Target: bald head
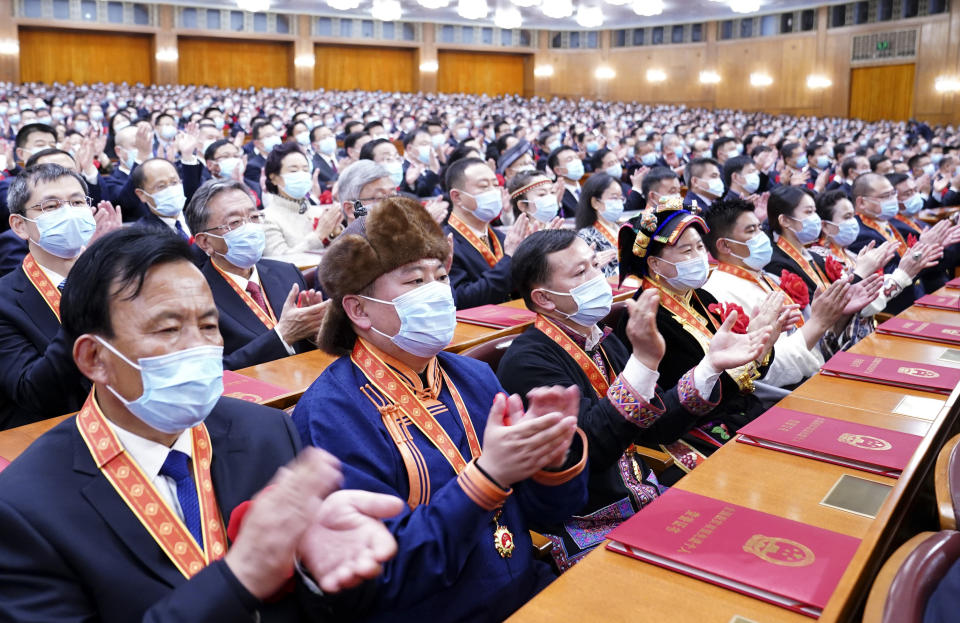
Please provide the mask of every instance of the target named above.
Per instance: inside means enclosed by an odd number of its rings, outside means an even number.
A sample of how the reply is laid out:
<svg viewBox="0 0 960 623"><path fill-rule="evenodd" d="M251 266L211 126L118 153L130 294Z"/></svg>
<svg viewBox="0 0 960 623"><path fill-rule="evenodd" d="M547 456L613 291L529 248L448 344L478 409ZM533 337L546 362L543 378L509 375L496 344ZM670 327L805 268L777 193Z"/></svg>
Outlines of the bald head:
<svg viewBox="0 0 960 623"><path fill-rule="evenodd" d="M857 177L854 182L852 189L852 195L855 201L861 197L874 197L885 193L893 188L885 176L875 173L866 173Z"/></svg>
<svg viewBox="0 0 960 623"><path fill-rule="evenodd" d="M115 144L126 149L132 149L135 143L137 131L137 127L133 125L130 125L120 130L115 133Z"/></svg>

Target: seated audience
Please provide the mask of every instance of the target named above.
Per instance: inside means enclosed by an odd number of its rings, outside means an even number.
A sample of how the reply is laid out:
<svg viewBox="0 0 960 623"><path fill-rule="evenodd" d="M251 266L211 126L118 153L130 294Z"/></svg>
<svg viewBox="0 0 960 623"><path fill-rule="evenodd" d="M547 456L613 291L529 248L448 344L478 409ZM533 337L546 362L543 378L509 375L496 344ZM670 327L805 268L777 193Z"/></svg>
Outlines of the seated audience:
<svg viewBox="0 0 960 623"><path fill-rule="evenodd" d="M618 179L604 172L599 172L592 175L584 185L581 192L575 225L578 234L597 254L597 262L606 278L618 276L617 249L616 245L619 226L618 222L624 210L624 203L622 187Z"/></svg>

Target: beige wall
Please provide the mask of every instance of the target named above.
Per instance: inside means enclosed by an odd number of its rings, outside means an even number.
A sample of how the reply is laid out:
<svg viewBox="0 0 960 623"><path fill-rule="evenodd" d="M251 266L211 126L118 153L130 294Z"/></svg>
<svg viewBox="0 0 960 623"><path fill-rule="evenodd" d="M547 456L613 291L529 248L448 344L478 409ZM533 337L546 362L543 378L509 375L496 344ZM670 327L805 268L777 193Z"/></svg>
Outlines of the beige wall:
<svg viewBox="0 0 960 623"><path fill-rule="evenodd" d="M706 42L694 44L653 46L634 48L609 48L610 32L601 32L601 49L587 51L553 50L548 48L548 33L542 31L535 49L504 48L500 49L444 45L446 49L529 54L530 61L526 63L523 83L516 89L529 95L591 97L631 101L766 111L776 113L846 116L849 111L850 52L853 35L904 28L920 28L919 47L916 62L913 109L915 117L931 121L960 123L960 94L938 94L933 87L935 77L944 74L960 75L960 0L952 0L950 13L938 16L827 30L827 8L819 9L818 30L808 33L720 42L716 40L716 23L705 24ZM436 91L438 74L417 71L420 62L438 60L433 24L423 24L423 42L397 45L415 49L416 90ZM198 36L196 31L177 31L172 6L160 6L160 27L125 29L153 34L155 48L175 47L178 34ZM300 16L296 35L271 37L294 43L294 55L310 55L316 43L346 43L341 40L328 41L310 36L310 17ZM15 55L0 56L0 81L19 79L20 59ZM155 62L150 70L159 82L175 82L178 76L177 62ZM0 20L0 39L16 38L18 25L37 26L41 20ZM293 78L294 87L306 89L314 88L314 68L295 68ZM834 86L815 92L806 87L806 77L812 73L826 74ZM774 78L773 85L763 88L750 87L748 77L753 71L764 71ZM701 85L697 77L702 69L716 70L723 78L719 85ZM613 68L618 77L605 82L594 78L594 69L602 63ZM662 69L669 75L665 83L648 84L644 72L650 68ZM554 76L533 78L533 66L553 65ZM0 0L0 15L12 15L12 0ZM70 28L110 29L107 25L69 23ZM60 26L47 20L42 26ZM350 41L350 45L363 45L362 41ZM202 36L218 36L203 31Z"/></svg>

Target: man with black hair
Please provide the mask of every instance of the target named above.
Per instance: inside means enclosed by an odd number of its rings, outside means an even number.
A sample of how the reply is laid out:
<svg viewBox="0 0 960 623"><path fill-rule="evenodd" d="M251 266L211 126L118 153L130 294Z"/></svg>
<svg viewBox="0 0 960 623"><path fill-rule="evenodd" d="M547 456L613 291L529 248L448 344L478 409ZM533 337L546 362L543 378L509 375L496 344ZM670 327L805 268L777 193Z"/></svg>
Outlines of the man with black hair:
<svg viewBox="0 0 960 623"><path fill-rule="evenodd" d="M685 209L695 204L702 210L708 210L711 204L721 198L724 194L724 186L718 161L711 158L702 158L691 161L686 168L685 173L688 190L683 200L683 205Z"/></svg>
<svg viewBox="0 0 960 623"><path fill-rule="evenodd" d="M712 158L717 161L718 166L722 166L727 160L743 153L742 145L733 137L721 137L714 141L711 150Z"/></svg>
<svg viewBox="0 0 960 623"><path fill-rule="evenodd" d="M870 172L870 164L868 159L864 156L852 156L841 161L839 174L827 185L826 190L842 190L852 201L852 190L854 181L861 175Z"/></svg>
<svg viewBox="0 0 960 623"><path fill-rule="evenodd" d="M581 190L579 182L583 177L585 172L584 163L580 158L576 150L567 145L562 145L551 152L547 158L547 165L557 178L562 180L565 190L561 202L561 216L565 218L571 218L575 216L579 202L580 190Z"/></svg>
<svg viewBox="0 0 960 623"><path fill-rule="evenodd" d="M317 172L317 180L323 190L331 188L337 179L340 170L337 155L337 146L336 139L332 130L324 125L316 125L310 132L310 140L313 153L312 162L313 169Z"/></svg>
<svg viewBox="0 0 960 623"><path fill-rule="evenodd" d="M17 175L23 170L23 166L32 155L46 149L57 148L57 136L55 130L48 125L40 123L29 123L22 126L16 135L14 153L16 161L15 166L8 170L7 177L0 179L0 232L9 228L8 219L10 212L7 201L8 189Z"/></svg>
<svg viewBox="0 0 960 623"><path fill-rule="evenodd" d="M655 210L662 199L680 196L681 187L679 178L675 172L667 167L656 166L652 168L645 174L641 183L641 196L634 198L637 194L633 188L628 195L626 205L626 210Z"/></svg>
<svg viewBox="0 0 960 623"><path fill-rule="evenodd" d="M260 184L261 173L269 154L282 140L276 128L266 121L261 121L254 124L251 130L250 152L248 152L247 164L244 173L244 178L259 188Z"/></svg>
<svg viewBox="0 0 960 623"><path fill-rule="evenodd" d="M743 199L755 195L759 190L761 181L759 171L752 157L744 155L730 158L723 164L723 179L727 192L723 200L734 199Z"/></svg>
<svg viewBox="0 0 960 623"><path fill-rule="evenodd" d="M392 556L397 545L378 518L398 513L403 502L393 497L339 489L342 478L336 457L311 448L295 459L300 446L295 430L284 412L223 396L221 341L213 299L184 242L173 234L134 227L114 232L94 243L74 266L62 305L64 333L75 367L94 384L76 414L42 436L0 474L0 522L5 527L0 549L0 620L196 621L298 621L302 606L321 607L323 598L308 590L304 574L296 574L297 593L284 589L294 572L294 561L314 578L324 594L333 593L379 574L379 565Z"/></svg>
<svg viewBox="0 0 960 623"><path fill-rule="evenodd" d="M364 145L373 139L367 133L361 131L349 133L343 141L345 157L342 168L360 160L360 153Z"/></svg>
<svg viewBox="0 0 960 623"><path fill-rule="evenodd" d="M404 148L403 169L403 179L399 189L418 197L430 197L442 194L440 171L440 159L437 152L431 141L431 136L426 127L419 127L407 133L403 141ZM413 177L414 182L408 181L408 177ZM412 168L414 172L410 174Z"/></svg>

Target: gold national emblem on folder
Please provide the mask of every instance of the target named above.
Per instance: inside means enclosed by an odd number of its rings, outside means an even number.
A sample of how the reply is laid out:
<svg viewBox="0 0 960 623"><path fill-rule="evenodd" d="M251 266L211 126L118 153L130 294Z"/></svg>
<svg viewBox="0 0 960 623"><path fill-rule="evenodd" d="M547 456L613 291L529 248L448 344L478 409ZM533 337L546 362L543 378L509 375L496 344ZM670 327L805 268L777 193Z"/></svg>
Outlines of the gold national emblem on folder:
<svg viewBox="0 0 960 623"><path fill-rule="evenodd" d="M224 393L223 396L243 400L251 402L259 403L263 402L263 397L259 395L247 392L237 391L233 391L235 392Z"/></svg>
<svg viewBox="0 0 960 623"><path fill-rule="evenodd" d="M935 371L921 368L909 367L899 367L897 371L898 373L921 378L937 378L941 375Z"/></svg>
<svg viewBox="0 0 960 623"><path fill-rule="evenodd" d="M745 552L752 554L765 561L779 566L796 567L808 566L815 562L815 556L812 550L806 546L796 541L779 537L770 537L755 533L742 547Z"/></svg>
<svg viewBox="0 0 960 623"><path fill-rule="evenodd" d="M960 336L960 330L955 329L943 328L945 329L941 329L941 333L956 336Z"/></svg>
<svg viewBox="0 0 960 623"><path fill-rule="evenodd" d="M868 435L849 433L845 433L838 436L838 441L861 449L883 451L888 450L892 448L892 444L880 438Z"/></svg>

